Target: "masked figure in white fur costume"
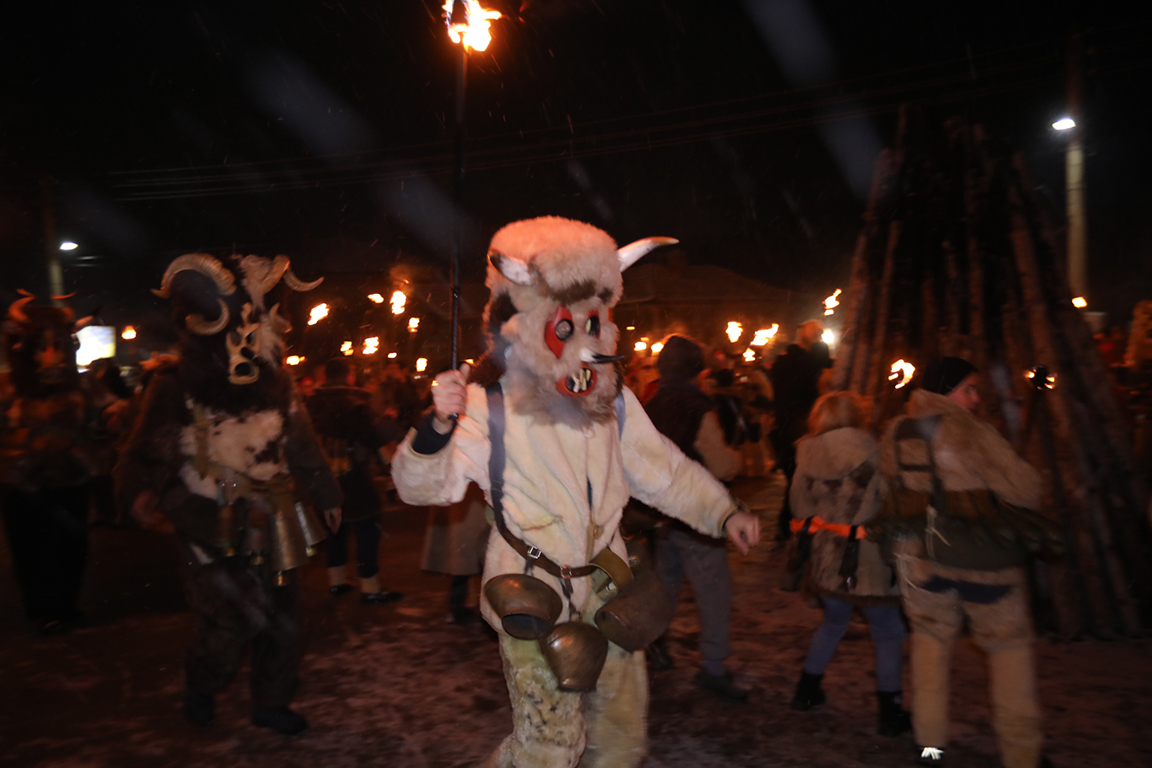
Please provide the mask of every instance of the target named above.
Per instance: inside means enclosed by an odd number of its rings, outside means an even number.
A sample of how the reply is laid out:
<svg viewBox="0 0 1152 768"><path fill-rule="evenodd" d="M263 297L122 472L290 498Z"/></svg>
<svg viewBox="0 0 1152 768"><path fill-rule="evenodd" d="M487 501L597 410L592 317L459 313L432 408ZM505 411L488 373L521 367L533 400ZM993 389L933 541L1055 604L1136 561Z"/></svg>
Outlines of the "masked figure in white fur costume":
<svg viewBox="0 0 1152 768"><path fill-rule="evenodd" d="M485 316L491 346L466 385L468 367L440 374L433 385L434 409L400 446L393 463L393 476L402 500L415 505L444 505L462 500L470 481L484 489L496 517L486 553L482 613L499 634L515 728L490 758L489 767L570 768L575 765L620 768L639 765L645 753L647 683L642 648L661 632L668 616L644 615L663 594L650 574L632 574L618 529L623 507L631 495L711 536L729 535L743 553L759 539L759 520L738 508L722 485L655 430L633 393L622 387L616 348L619 333L609 314L622 293L622 271L651 248L676 241L653 237L619 249L603 230L554 216L511 223L494 235L489 253L488 285L492 293Z"/></svg>

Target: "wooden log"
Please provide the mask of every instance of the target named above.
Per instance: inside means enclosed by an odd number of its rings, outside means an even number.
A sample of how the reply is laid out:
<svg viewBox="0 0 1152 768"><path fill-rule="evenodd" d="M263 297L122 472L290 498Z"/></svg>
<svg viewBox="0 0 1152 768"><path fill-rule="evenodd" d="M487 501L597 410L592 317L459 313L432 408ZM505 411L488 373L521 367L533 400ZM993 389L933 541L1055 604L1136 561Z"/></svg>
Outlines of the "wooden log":
<svg viewBox="0 0 1152 768"><path fill-rule="evenodd" d="M1101 525L1103 516L1098 499L1091 489L1092 480L1069 413L1070 406L1068 388L1057 388L1058 396L1051 401L1054 431L1059 442L1071 449L1072 462L1061 467L1065 483L1071 476L1077 479L1072 497L1084 516L1083 525L1088 530L1097 565L1085 574L1093 594L1094 627L1097 634L1108 637L1118 623L1128 632L1138 631L1139 624L1134 604L1120 575L1122 571L1108 531ZM1024 216L1019 190L1009 189L1009 201L1011 208L1009 236L1016 256L1016 267L1021 279L1037 354L1044 361L1057 361L1058 354L1047 315L1045 298L1033 248L1032 236ZM1083 565L1092 566L1086 557Z"/></svg>

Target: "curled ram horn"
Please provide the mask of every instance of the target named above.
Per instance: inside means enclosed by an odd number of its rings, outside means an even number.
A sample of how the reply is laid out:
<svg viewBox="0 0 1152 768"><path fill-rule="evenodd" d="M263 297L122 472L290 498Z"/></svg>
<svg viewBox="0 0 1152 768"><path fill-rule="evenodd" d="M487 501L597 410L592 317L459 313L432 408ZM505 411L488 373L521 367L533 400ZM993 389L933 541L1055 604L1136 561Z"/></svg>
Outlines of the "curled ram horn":
<svg viewBox="0 0 1152 768"><path fill-rule="evenodd" d="M290 260L286 255L277 255L274 259L272 264L263 282L262 291L265 295L276 286L289 270Z"/></svg>
<svg viewBox="0 0 1152 768"><path fill-rule="evenodd" d="M669 237L647 237L619 248L617 252L621 273L642 257L657 247L676 244L679 240Z"/></svg>
<svg viewBox="0 0 1152 768"><path fill-rule="evenodd" d="M531 285L533 281L532 271L529 264L509 257L495 250L489 250L488 257L490 263L508 280L519 285Z"/></svg>
<svg viewBox="0 0 1152 768"><path fill-rule="evenodd" d="M324 278L322 277L310 282L304 282L297 277L287 265L287 257L278 257L277 260L284 258L286 267L283 276L284 283L293 291L302 292L311 291L317 287L323 282Z"/></svg>
<svg viewBox="0 0 1152 768"><path fill-rule="evenodd" d="M271 308L270 313L273 325L279 333L284 334L288 333L291 329L291 324L289 320L278 313L280 305L278 302Z"/></svg>
<svg viewBox="0 0 1152 768"><path fill-rule="evenodd" d="M25 297L14 302L10 306L8 312L9 319L19 324L23 324L28 322L27 314L24 311L24 306L33 301L35 297L22 290L20 292L26 294Z"/></svg>
<svg viewBox="0 0 1152 768"><path fill-rule="evenodd" d="M95 315L88 315L76 321L73 326L73 334L95 322Z"/></svg>
<svg viewBox="0 0 1152 768"><path fill-rule="evenodd" d="M207 321L201 314L190 314L185 317L185 324L189 331L198 335L214 335L220 332L228 325L230 318L230 312L223 299L218 299L220 310L219 317L214 321Z"/></svg>
<svg viewBox="0 0 1152 768"><path fill-rule="evenodd" d="M235 278L232 273L223 266L220 261L210 255L202 253L193 253L177 257L168 267L165 272L159 289L153 289L153 294L167 299L170 295L171 282L175 275L184 271L193 271L198 272L212 279L218 291L224 295L231 295L235 290Z"/></svg>

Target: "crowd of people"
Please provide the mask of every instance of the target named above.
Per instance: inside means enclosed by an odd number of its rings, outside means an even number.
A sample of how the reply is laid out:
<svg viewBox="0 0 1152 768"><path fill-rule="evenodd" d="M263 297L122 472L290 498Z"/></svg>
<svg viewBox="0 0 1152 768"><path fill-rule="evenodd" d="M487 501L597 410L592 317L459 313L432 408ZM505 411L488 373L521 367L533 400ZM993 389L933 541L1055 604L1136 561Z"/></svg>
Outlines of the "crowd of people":
<svg viewBox="0 0 1152 768"><path fill-rule="evenodd" d="M215 721L215 702L252 646L253 724L294 735L309 725L291 704L304 638L299 569L323 538L332 598L358 590L364 604L386 605L403 598L380 577L381 510L396 499L428 511L422 566L449 576L447 620L462 625L482 616L498 634L513 711L513 732L490 758L489 766L636 766L643 757L648 693L644 668L671 665L664 636L684 579L692 586L700 624L698 686L735 702L750 694L728 665L732 585L726 536L744 555L760 540L760 520L732 495L732 481L780 472L786 489L774 536L792 575L785 589L802 589L824 606L790 702L794 710L809 711L826 702L821 680L856 610L865 617L874 642L879 734L894 738L912 730L921 764L942 765L948 741L948 682L951 646L966 624L988 656L994 724L1003 763L1009 768L1044 766L1024 562L1036 550L1040 477L991 426L977 420L979 371L961 358L937 359L918 376L904 416L887 425L869 424L866 407L854 394L828 391L832 359L819 322L805 323L773 360L732 358L678 333L663 340L659 354L638 356L625 369L602 325L620 294L620 271L652 242L617 248L600 230L573 222L534 220L510 225L493 239L487 353L474 367L418 378L397 361L372 366L343 355L293 375L270 350L277 319L262 298L284 274L292 290L308 290L282 262L245 257L228 266L199 254L174 261L162 283L189 331L178 355L151 361L124 379L112 361L98 361L82 376L60 342L73 319L59 308L20 306L20 343L8 338L11 385L4 393L3 515L26 611L45 635L64 632L84 621L76 608L91 521L158 528L177 534L188 603L199 618L185 661L184 713L200 726ZM217 321L179 296L181 271L214 279L222 295L243 279L247 336L221 332L230 317L226 301ZM911 713L903 704L905 625L911 628ZM517 251L529 239L536 249L532 271L516 268ZM470 580L483 572L480 607L469 606ZM578 260L556 238L578 242Z"/></svg>

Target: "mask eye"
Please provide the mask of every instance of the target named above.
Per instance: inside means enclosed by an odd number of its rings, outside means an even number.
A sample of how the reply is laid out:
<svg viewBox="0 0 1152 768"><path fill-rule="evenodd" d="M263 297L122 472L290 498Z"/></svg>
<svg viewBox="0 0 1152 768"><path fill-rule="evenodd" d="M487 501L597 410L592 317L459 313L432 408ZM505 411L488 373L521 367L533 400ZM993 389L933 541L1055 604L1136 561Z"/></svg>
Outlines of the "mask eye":
<svg viewBox="0 0 1152 768"><path fill-rule="evenodd" d="M600 334L600 320L598 315L594 310L586 320L585 327L585 332L592 337L598 338Z"/></svg>
<svg viewBox="0 0 1152 768"><path fill-rule="evenodd" d="M256 340L256 333L253 331L248 334L245 340L247 345L253 345Z"/></svg>
<svg viewBox="0 0 1152 768"><path fill-rule="evenodd" d="M565 342L572 336L574 329L574 323L571 314L567 308L561 306L557 308L555 315L547 324L545 331L545 342L549 349L558 359L562 355Z"/></svg>

